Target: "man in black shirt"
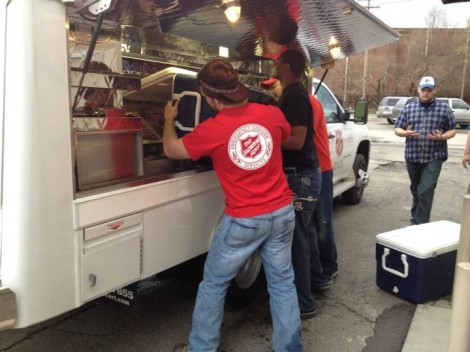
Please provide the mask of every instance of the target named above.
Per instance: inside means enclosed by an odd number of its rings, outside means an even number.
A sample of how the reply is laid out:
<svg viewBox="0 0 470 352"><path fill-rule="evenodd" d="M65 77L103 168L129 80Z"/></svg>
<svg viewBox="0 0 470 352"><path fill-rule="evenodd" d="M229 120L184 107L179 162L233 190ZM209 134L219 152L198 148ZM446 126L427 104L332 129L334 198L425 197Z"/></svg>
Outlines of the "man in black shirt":
<svg viewBox="0 0 470 352"><path fill-rule="evenodd" d="M307 88L300 82L306 67L306 60L302 53L292 50L286 50L279 58L274 67L273 77L278 78L283 88L283 91L278 103L280 108L284 113L291 126L291 137L282 143L283 153L283 165L291 189L293 193L293 200L296 216L296 222L292 250L292 257L297 291L302 319L310 319L316 315L316 305L311 289L325 289L331 285L331 280L327 279L318 286L312 287L310 268L311 243L315 240L311 229L313 212L319 195L321 186L321 171L314 143L313 115L312 109Z"/></svg>

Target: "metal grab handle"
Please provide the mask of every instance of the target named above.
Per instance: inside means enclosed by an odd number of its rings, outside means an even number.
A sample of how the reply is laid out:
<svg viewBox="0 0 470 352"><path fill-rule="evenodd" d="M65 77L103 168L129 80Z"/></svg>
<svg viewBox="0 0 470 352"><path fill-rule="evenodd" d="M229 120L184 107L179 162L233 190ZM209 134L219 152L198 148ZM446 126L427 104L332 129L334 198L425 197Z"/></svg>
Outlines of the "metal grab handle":
<svg viewBox="0 0 470 352"><path fill-rule="evenodd" d="M409 270L409 266L407 262L407 258L405 254L401 254L401 260L404 266L404 273L402 273L396 270L387 267L386 264L386 260L387 256L391 253L389 248L384 248L384 253L382 256L382 268L386 271L391 273L397 276L404 278L408 277Z"/></svg>
<svg viewBox="0 0 470 352"><path fill-rule="evenodd" d="M175 126L179 128L182 131L192 131L196 125L198 125L200 120L201 104L201 96L198 92L190 91L183 91L183 92L176 94L172 95L174 99L180 99L185 96L191 96L196 97L196 104L194 118L194 127L187 127L183 126L179 121L175 121Z"/></svg>

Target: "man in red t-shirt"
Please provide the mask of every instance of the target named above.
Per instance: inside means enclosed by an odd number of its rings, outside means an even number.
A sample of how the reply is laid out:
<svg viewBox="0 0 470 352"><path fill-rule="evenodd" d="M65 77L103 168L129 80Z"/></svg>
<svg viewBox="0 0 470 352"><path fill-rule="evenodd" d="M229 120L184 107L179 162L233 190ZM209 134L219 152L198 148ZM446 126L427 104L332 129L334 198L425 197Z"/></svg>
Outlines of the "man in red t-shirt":
<svg viewBox="0 0 470 352"><path fill-rule="evenodd" d="M271 297L270 304L273 323L273 350L301 351L300 314L294 281L294 274L291 262L291 249L295 219L291 193L282 169L281 143L290 136L290 127L281 111L276 107L247 102L248 89L238 81L237 72L228 62L218 59L207 63L197 76L198 87L207 102L217 113L214 118L210 118L195 127L193 131L181 138L177 137L174 125L178 112L178 103L168 102L164 112L165 117L163 143L165 154L171 158L196 160L205 156L210 157L226 198L226 209L215 235L205 263L203 280L200 284L193 315L192 328L189 340L189 351L215 351L219 344L225 294L231 281L248 258L258 249L261 255Z"/></svg>
<svg viewBox="0 0 470 352"><path fill-rule="evenodd" d="M324 276L332 280L338 275L337 252L333 224L333 165L330 152L328 130L323 108L320 102L315 96L311 95L310 100L312 105L314 118L314 141L317 149L317 153L322 173L322 181L320 195L315 208L312 222L313 228L317 235L320 258L316 258L312 255L312 281L316 280L319 275L322 281Z"/></svg>

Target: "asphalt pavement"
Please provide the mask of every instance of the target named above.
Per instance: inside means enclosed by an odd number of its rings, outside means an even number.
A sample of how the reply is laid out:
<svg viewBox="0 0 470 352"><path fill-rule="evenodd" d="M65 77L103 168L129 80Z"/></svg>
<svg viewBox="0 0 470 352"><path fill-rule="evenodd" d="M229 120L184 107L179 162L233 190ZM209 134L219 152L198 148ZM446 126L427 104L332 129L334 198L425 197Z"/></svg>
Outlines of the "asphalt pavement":
<svg viewBox="0 0 470 352"><path fill-rule="evenodd" d="M417 305L411 324L408 331L404 345L401 352L444 352L448 351L448 347L451 328L452 304L452 295L440 299L422 304ZM393 125L385 129L373 129L371 133L372 142L395 143L404 143L404 138L396 136L393 132ZM456 136L448 141L448 148L463 149L466 143L467 135L467 131L458 130ZM381 123L374 115L371 120L372 123Z"/></svg>
<svg viewBox="0 0 470 352"><path fill-rule="evenodd" d="M411 201L408 178L403 158L404 139L394 136L393 127L371 115L369 129L372 142L371 158L369 168L370 182L360 204L351 207L336 199L334 209L334 224L338 250L339 274L329 291L316 295L319 312L315 318L302 322L302 334L305 352L445 352L450 329L451 295L420 305L415 305L378 288L376 282L377 261L375 255L376 235L385 232L409 226L409 216ZM194 293L188 293L177 280L164 279L146 282L139 286L139 302L131 311L102 301L92 302L67 314L27 328L0 332L0 351L21 352L172 352L181 350L187 341L191 325L191 316L194 305ZM269 294L263 291L252 304L241 310L225 309L220 348L220 352L272 352L272 323L269 310ZM431 221L445 220L460 223L462 216L462 200L470 180L470 170L463 169L461 162L467 132L459 129L457 137L449 141L449 160L444 164L436 191Z"/></svg>

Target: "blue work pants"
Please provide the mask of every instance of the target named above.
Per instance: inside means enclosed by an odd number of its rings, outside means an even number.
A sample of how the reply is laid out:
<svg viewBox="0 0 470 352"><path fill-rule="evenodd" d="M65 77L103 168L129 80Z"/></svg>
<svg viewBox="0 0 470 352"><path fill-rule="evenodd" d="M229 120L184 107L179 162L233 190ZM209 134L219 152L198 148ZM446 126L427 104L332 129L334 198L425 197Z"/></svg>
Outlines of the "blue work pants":
<svg viewBox="0 0 470 352"><path fill-rule="evenodd" d="M220 339L220 327L222 322L226 292L231 281L245 262L255 251L259 250L262 260L270 297L270 306L273 323L273 349L277 352L291 351L296 352L302 351L300 314L294 282L294 274L291 259L291 249L295 219L292 205L288 205L274 212L264 215L246 218L236 218L224 215L218 227L205 263L203 280L200 284L193 314L192 329L189 340L189 352L216 352Z"/></svg>
<svg viewBox="0 0 470 352"><path fill-rule="evenodd" d="M295 223L294 236L292 246L292 261L294 269L295 279L295 283L301 312L311 310L315 308L316 304L312 293L310 264L312 256L319 256L318 250L318 246L312 250L311 246L313 233L312 228L313 213L320 193L321 185L321 168L317 168L299 173L294 172L286 173L289 185L293 193L293 201L295 213Z"/></svg>

